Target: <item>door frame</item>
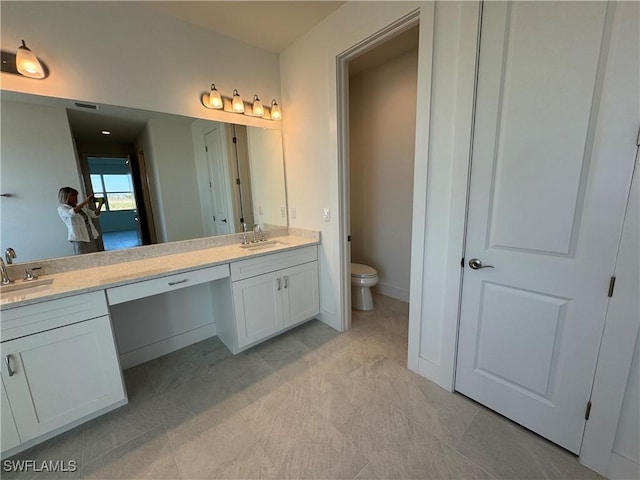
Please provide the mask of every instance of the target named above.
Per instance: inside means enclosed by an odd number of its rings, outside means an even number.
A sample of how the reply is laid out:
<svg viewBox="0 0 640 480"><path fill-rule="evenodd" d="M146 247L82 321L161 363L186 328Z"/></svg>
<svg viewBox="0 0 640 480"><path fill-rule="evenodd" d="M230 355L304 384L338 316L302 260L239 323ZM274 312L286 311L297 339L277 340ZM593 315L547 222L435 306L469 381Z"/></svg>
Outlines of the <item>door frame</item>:
<svg viewBox="0 0 640 480"><path fill-rule="evenodd" d="M356 44L336 57L337 128L338 160L339 223L340 290L341 294L340 310L341 332L351 329L351 271L350 227L350 183L349 130L349 86L348 63L356 57L382 44L399 34L421 23L421 11L416 9L373 35ZM421 42L418 48L422 48ZM422 18L424 22L424 11Z"/></svg>

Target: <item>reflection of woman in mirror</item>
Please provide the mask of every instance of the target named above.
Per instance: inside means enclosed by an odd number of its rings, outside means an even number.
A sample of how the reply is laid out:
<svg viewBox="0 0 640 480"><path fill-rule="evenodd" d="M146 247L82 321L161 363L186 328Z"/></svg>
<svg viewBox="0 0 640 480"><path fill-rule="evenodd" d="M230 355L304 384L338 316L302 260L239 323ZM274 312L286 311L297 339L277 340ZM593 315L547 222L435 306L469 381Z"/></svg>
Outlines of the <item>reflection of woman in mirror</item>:
<svg viewBox="0 0 640 480"><path fill-rule="evenodd" d="M98 245L96 240L99 236L98 232L90 219L96 218L101 214L100 210L104 202L104 198L98 198L96 206L96 199L92 194L82 202L78 204L78 191L70 187L64 187L59 190L58 197L59 200L58 213L68 229L68 240L72 243L75 254L98 252Z"/></svg>

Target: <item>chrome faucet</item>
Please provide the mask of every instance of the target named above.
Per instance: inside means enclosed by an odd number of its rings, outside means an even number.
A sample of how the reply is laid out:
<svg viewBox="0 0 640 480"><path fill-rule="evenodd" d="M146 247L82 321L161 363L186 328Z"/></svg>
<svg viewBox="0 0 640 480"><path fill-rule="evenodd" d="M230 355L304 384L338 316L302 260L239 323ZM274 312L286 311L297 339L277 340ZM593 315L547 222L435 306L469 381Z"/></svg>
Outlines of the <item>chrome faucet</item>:
<svg viewBox="0 0 640 480"><path fill-rule="evenodd" d="M12 283L14 281L10 280L6 266L1 257L0 259L0 266L1 284L4 285L8 285Z"/></svg>
<svg viewBox="0 0 640 480"><path fill-rule="evenodd" d="M12 264L13 262L13 258L14 260L17 256L14 249L10 247L5 250L6 265L7 264Z"/></svg>
<svg viewBox="0 0 640 480"><path fill-rule="evenodd" d="M242 222L243 234L243 240L242 244L245 245L246 245L250 242L248 242L246 232L247 234L247 226L246 222Z"/></svg>

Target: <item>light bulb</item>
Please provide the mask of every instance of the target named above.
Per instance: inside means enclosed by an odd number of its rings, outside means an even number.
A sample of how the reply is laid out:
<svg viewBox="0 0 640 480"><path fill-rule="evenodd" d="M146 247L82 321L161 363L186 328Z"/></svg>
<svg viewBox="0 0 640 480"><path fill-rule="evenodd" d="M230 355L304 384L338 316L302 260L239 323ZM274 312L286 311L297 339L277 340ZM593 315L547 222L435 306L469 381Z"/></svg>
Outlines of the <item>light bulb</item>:
<svg viewBox="0 0 640 480"><path fill-rule="evenodd" d="M234 89L233 93L232 104L232 108L233 112L239 113L243 113L244 111L244 103L237 90L238 89Z"/></svg>
<svg viewBox="0 0 640 480"><path fill-rule="evenodd" d="M273 99L271 103L271 119L274 120L279 120L282 118L280 108L275 99Z"/></svg>
<svg viewBox="0 0 640 480"><path fill-rule="evenodd" d="M19 73L30 78L41 79L45 77L44 69L42 67L38 59L26 45L23 39L22 44L18 49L16 56L16 67Z"/></svg>
<svg viewBox="0 0 640 480"><path fill-rule="evenodd" d="M223 102L220 94L217 90L215 86L212 82L211 86L211 90L209 94L209 105L210 107L215 109L219 109L223 108Z"/></svg>
<svg viewBox="0 0 640 480"><path fill-rule="evenodd" d="M253 116L259 117L263 117L264 115L264 109L262 103L259 98L257 94L254 97L253 104L252 108Z"/></svg>

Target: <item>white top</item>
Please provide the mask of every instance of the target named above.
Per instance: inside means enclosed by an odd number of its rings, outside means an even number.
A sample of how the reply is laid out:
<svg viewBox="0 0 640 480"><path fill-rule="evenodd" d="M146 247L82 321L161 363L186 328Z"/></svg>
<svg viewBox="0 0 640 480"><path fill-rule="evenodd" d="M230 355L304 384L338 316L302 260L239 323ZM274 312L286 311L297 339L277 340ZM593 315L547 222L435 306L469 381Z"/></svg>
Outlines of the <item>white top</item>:
<svg viewBox="0 0 640 480"><path fill-rule="evenodd" d="M79 213L75 213L73 209L74 207L64 204L60 204L57 208L60 217L68 228L68 241L77 241L90 242L89 232L87 230L84 217ZM82 210L87 216L89 218L97 218L97 215L85 205ZM98 238L99 235L92 221L88 221L91 231L92 239Z"/></svg>
<svg viewBox="0 0 640 480"><path fill-rule="evenodd" d="M366 265L355 263L351 263L351 276L362 277L372 277L377 275L377 271L371 267Z"/></svg>

